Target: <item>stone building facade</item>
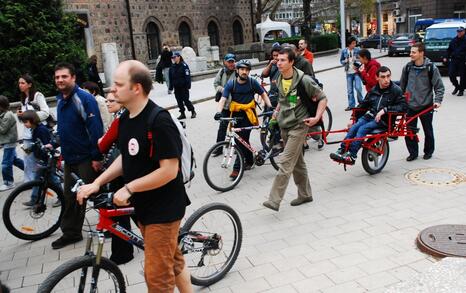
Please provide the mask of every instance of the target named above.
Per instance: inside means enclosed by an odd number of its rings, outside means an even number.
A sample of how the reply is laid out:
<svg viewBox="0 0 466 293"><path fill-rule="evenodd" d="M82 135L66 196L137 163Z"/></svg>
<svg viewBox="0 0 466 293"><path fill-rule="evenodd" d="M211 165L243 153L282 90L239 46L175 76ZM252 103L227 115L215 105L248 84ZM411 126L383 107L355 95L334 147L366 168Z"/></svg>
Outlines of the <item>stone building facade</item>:
<svg viewBox="0 0 466 293"><path fill-rule="evenodd" d="M197 38L203 36L210 36L211 45L219 45L221 55L226 52L229 46L245 43L252 42L253 34L251 23L251 8L252 0L104 0L100 1L92 0L63 0L64 9L70 12L77 13L79 18L83 19L83 36L85 40L88 55L96 54L100 62L102 52L101 47L102 43L116 42L118 51L118 56L120 61L134 58L145 63L153 63L158 56L163 43L173 46L190 46L197 52Z"/></svg>

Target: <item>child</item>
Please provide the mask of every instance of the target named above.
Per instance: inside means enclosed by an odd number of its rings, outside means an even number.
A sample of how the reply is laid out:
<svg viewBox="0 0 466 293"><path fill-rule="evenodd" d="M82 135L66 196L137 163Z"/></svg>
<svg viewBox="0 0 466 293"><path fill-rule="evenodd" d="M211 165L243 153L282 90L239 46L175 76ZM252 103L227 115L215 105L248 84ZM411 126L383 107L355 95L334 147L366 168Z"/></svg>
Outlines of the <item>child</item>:
<svg viewBox="0 0 466 293"><path fill-rule="evenodd" d="M16 150L16 146L18 135L15 116L9 109L9 101L7 97L0 95L0 143L3 147L2 174L4 184L0 186L0 191L5 191L14 188L13 165L24 171L24 164L23 160L17 157Z"/></svg>
<svg viewBox="0 0 466 293"><path fill-rule="evenodd" d="M40 122L40 119L36 112L31 110L28 110L23 113L21 118L23 122L25 127L32 130L32 141L35 143L39 141L42 145L48 148L53 148L52 143L51 134L47 127ZM32 150L28 150L34 152L34 157L36 165L36 170L41 161L47 163L47 158L44 153L40 151L39 146L34 144ZM31 200L23 203L26 206L30 207L34 205L37 199L37 195L38 191L37 188L34 188L31 196ZM57 175L52 172L51 178L49 179L52 184L59 186L60 180ZM42 174L35 172L37 178Z"/></svg>

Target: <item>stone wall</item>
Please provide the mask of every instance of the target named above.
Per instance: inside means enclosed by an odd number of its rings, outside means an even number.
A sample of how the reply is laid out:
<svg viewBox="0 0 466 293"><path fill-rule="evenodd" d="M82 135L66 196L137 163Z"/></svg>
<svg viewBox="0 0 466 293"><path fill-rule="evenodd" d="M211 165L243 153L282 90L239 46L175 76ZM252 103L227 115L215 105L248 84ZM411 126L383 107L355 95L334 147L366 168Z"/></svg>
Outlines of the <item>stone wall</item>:
<svg viewBox="0 0 466 293"><path fill-rule="evenodd" d="M228 1L222 0L177 0L173 1L163 0L129 0L133 27L133 37L135 48L136 59L146 63L150 62L146 34L147 23L154 22L157 26L159 31L160 43L167 43L173 46L179 45L178 27L182 21L186 22L191 29L192 48L197 49L197 38L208 35L207 26L210 21L214 21L217 25L219 30L220 53L222 56L226 52L228 47L233 45L233 22L238 19L243 28L243 38L245 43L252 41L251 17L249 0ZM101 43L112 42L117 43L119 60L131 59L131 46L127 12L125 0L102 0L98 2L90 0L63 0L66 11L80 12L88 12L94 50L99 60L99 68L101 68Z"/></svg>

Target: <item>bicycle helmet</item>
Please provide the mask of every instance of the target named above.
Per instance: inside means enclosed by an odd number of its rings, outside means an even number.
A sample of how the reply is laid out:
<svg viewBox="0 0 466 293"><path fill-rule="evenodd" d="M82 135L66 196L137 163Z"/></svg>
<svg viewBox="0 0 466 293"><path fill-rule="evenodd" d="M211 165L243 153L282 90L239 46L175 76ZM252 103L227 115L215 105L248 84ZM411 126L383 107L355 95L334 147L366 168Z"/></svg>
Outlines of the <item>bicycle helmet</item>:
<svg viewBox="0 0 466 293"><path fill-rule="evenodd" d="M242 68L246 68L250 70L251 70L251 66L252 68L250 61L245 59L243 59L241 60L236 63L236 67L237 69Z"/></svg>

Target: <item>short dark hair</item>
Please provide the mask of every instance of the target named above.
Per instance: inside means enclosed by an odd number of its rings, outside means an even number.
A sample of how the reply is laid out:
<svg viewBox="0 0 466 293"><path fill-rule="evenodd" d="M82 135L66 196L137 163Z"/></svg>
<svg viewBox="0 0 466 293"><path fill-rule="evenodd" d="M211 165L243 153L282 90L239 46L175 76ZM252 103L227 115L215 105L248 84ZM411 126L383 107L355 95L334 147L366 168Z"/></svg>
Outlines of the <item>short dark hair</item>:
<svg viewBox="0 0 466 293"><path fill-rule="evenodd" d="M376 72L377 77L381 74L379 73L390 72L391 74L391 70L386 66L381 66Z"/></svg>
<svg viewBox="0 0 466 293"><path fill-rule="evenodd" d="M130 83L135 84L141 84L142 88L143 88L144 94L148 95L152 89L152 79L150 73L147 69L145 70L142 69L137 66L131 66L128 71L130 79Z"/></svg>
<svg viewBox="0 0 466 293"><path fill-rule="evenodd" d="M279 52L279 54L287 54L288 59L290 62L295 61L296 55L294 51L294 49L289 46L282 48Z"/></svg>
<svg viewBox="0 0 466 293"><path fill-rule="evenodd" d="M359 52L359 56L362 57L363 57L369 60L370 62L371 58L371 54L369 50L367 49L361 49Z"/></svg>
<svg viewBox="0 0 466 293"><path fill-rule="evenodd" d="M347 47L348 46L354 41L357 42L357 39L355 37L351 36L352 37L349 37L346 43L347 43Z"/></svg>
<svg viewBox="0 0 466 293"><path fill-rule="evenodd" d="M0 95L0 110L6 111L9 110L9 105L10 107L9 100L6 96L2 95Z"/></svg>
<svg viewBox="0 0 466 293"><path fill-rule="evenodd" d="M63 62L56 64L54 71L56 71L55 72L59 70L66 69L68 69L72 77L73 76L74 76L76 71L75 66L69 63Z"/></svg>
<svg viewBox="0 0 466 293"><path fill-rule="evenodd" d="M94 82L90 81L87 81L82 84L82 88L85 89L89 90L90 93L95 96L98 94L99 94L100 90L99 86Z"/></svg>
<svg viewBox="0 0 466 293"><path fill-rule="evenodd" d="M37 113L33 110L28 110L22 113L21 120L24 122L29 121L31 124L35 126L39 125L40 121L40 119Z"/></svg>
<svg viewBox="0 0 466 293"><path fill-rule="evenodd" d="M413 45L411 46L414 47L418 48L418 51L421 52L425 52L425 47L424 43L418 42L417 42Z"/></svg>

